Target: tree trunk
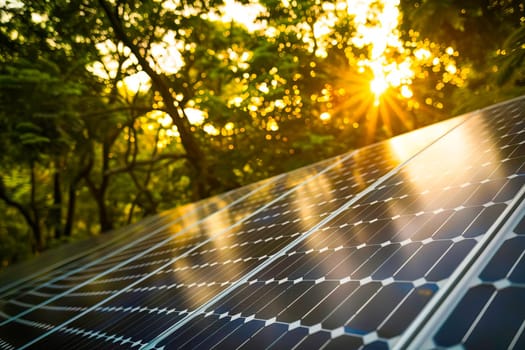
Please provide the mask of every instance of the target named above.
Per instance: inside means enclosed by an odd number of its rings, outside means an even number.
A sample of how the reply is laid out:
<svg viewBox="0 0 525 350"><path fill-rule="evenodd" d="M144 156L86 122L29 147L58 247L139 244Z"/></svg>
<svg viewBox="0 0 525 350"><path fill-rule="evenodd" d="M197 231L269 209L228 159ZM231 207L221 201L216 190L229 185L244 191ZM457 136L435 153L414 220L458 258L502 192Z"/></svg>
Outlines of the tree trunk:
<svg viewBox="0 0 525 350"><path fill-rule="evenodd" d="M105 200L105 189L103 190L100 188L96 188L92 182L93 181L87 180L88 187L97 205L98 216L99 220L100 228L101 233L109 231L113 229L113 222L110 215L108 207Z"/></svg>
<svg viewBox="0 0 525 350"><path fill-rule="evenodd" d="M53 206L49 214L51 223L53 227L54 231L54 236L57 240L62 236L63 232L62 225L62 220L61 216L62 212L62 201L61 182L61 178L60 173L57 169L53 176Z"/></svg>
<svg viewBox="0 0 525 350"><path fill-rule="evenodd" d="M109 209L106 203L105 199L110 177L107 173L109 169L110 154L111 146L115 141L119 133L114 133L103 142L102 163L102 175L101 183L99 189L99 198L95 198L98 204L99 210L99 216L101 228L101 232L105 232L109 231L113 229L113 223Z"/></svg>
<svg viewBox="0 0 525 350"><path fill-rule="evenodd" d="M29 223L32 229L34 235L35 243L35 249L33 250L40 251L43 249L43 241L42 232L40 226L40 217L36 197L36 182L35 165L34 161L31 161L30 166L30 183L31 187L30 198L30 202L29 206L32 214L32 222Z"/></svg>
<svg viewBox="0 0 525 350"><path fill-rule="evenodd" d="M103 193L99 193L97 197L95 199L97 203L98 207L99 220L100 224L100 229L102 233L109 231L113 229L113 222L109 213L107 205L106 206L105 196Z"/></svg>
<svg viewBox="0 0 525 350"><path fill-rule="evenodd" d="M102 147L102 161L100 185L96 185L86 172L85 177L86 183L97 205L98 214L100 227L100 231L103 232L109 231L113 229L113 222L105 198L109 182L110 175L107 174L109 169L109 157L111 145L114 141L116 137L111 136L104 141Z"/></svg>
<svg viewBox="0 0 525 350"><path fill-rule="evenodd" d="M37 252L40 248L37 243L41 241L41 233L40 228L37 222L32 218L31 211L26 207L20 203L12 199L8 194L4 184L3 180L0 176L0 197L7 205L17 209L19 213L23 216L24 220L31 230L33 234L34 241L32 245L33 247L33 252Z"/></svg>
<svg viewBox="0 0 525 350"><path fill-rule="evenodd" d="M68 192L68 203L64 228L64 233L63 231L64 236L69 237L71 236L74 219L75 210L76 206L76 183L72 183L69 187Z"/></svg>
<svg viewBox="0 0 525 350"><path fill-rule="evenodd" d="M179 112L176 101L170 91L169 85L163 76L155 71L149 64L137 45L129 38L117 14L117 11L112 11L110 5L104 0L99 0L99 3L108 17L117 39L123 42L131 51L137 59L141 67L148 75L152 81L153 87L159 92L163 99L166 111L170 116L179 132L182 144L187 154L187 157L191 166L194 170L195 189L199 198L207 197L211 192L214 180L212 179L205 156L191 132L191 126L187 118Z"/></svg>
<svg viewBox="0 0 525 350"><path fill-rule="evenodd" d="M93 157L88 153L84 153L80 155L81 163L85 163L78 173L73 177L68 189L68 204L67 208L65 224L64 229L64 234L67 238L72 235L73 226L75 218L76 207L77 191L77 185L82 179L87 178L93 166Z"/></svg>

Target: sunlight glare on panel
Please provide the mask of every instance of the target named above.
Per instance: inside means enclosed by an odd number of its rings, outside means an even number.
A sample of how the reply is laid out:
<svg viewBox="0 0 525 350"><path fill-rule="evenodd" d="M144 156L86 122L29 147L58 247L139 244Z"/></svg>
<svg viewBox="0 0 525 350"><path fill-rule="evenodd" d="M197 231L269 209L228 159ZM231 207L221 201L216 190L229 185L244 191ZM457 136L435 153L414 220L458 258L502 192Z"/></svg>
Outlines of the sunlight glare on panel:
<svg viewBox="0 0 525 350"><path fill-rule="evenodd" d="M420 148L422 144L428 143L428 140L432 140L444 134L462 121L461 119L455 118L412 132L409 137L408 135L401 137L396 137L387 141L387 144L391 151L391 152L399 162L406 162L414 153L414 151Z"/></svg>
<svg viewBox="0 0 525 350"><path fill-rule="evenodd" d="M479 158L484 162L477 168L472 167L473 162L472 155L477 153L479 149L483 149L487 147L479 145L491 140L480 141L477 134L471 133L472 128L481 132L487 129L486 125L481 122L479 118L473 117L467 122L471 125L464 125L449 132L446 136L447 142L438 142L425 150L426 156L418 162L410 162L404 166L403 176L410 179L409 185L414 193L427 194L438 188L444 189L439 193L443 198L448 197L452 198L464 188L476 185L477 179L501 178L499 165L502 161L497 148L487 148ZM417 131L413 134L421 140L433 138L435 132L441 133L446 132L446 128L458 122L457 118L446 122L434 125L426 129ZM411 146L420 142L416 139L408 143L403 139L396 138L389 141L393 153L401 158L405 158ZM421 195L419 199L421 208L427 208L436 202L436 195L429 196ZM442 199L437 205L437 211L447 209L446 199ZM411 231L404 230L401 237L410 238ZM462 206L452 209L461 211ZM435 159L441 159L437 163ZM453 172L453 182L451 176Z"/></svg>
<svg viewBox="0 0 525 350"><path fill-rule="evenodd" d="M296 192L298 200L292 203L294 206L293 211L297 217L301 219L299 222L303 225L303 230L307 232L310 224L310 220L318 215L318 207L324 203L330 202L334 197L334 191L333 184L327 176L326 174L321 174L305 184L305 185L297 188ZM311 193L315 193L315 189L323 189L319 196L313 197L312 198Z"/></svg>

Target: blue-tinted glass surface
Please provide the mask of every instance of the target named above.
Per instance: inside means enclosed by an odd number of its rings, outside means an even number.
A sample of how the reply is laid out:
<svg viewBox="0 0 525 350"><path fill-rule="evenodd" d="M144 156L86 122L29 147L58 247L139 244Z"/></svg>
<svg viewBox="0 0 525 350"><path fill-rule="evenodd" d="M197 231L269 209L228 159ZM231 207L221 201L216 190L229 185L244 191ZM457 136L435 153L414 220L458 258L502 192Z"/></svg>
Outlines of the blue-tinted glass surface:
<svg viewBox="0 0 525 350"><path fill-rule="evenodd" d="M521 225L525 216L525 211L521 209L519 224L510 232L502 231L496 238L495 244L499 246L489 259L482 265L481 272L469 283L471 287L464 293L459 302L439 327L438 331L433 335L433 344L437 346L463 346L467 348L520 349L523 344L525 325L525 236L520 235Z"/></svg>
<svg viewBox="0 0 525 350"><path fill-rule="evenodd" d="M200 320L209 317L237 317L287 325L291 328L308 329L299 343L296 334L294 341L300 344L320 339L316 346L334 347L353 339L345 348L393 346L442 287L451 288L453 281L449 279L471 252L481 246L497 228L495 224L509 208L510 203L525 182L521 168L509 161L518 157L516 151L525 138L522 111L514 105L505 105L474 116L413 159L388 178L319 227L296 241L294 246L278 256L267 266L226 296L214 302L195 319ZM190 318L175 333L193 328L194 320ZM510 295L499 299L497 305L507 305ZM172 336L168 336L158 344L167 346ZM235 330L229 337L235 337Z"/></svg>

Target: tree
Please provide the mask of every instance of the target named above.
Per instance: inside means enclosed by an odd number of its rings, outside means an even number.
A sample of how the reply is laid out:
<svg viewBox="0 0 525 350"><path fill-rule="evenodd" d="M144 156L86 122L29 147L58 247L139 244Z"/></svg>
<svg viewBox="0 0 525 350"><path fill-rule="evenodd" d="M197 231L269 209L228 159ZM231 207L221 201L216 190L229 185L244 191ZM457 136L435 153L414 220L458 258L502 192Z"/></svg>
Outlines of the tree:
<svg viewBox="0 0 525 350"><path fill-rule="evenodd" d="M456 2L452 1L435 1L431 0L421 1L404 0L400 2L404 13L403 26L407 34L410 30L419 32L423 38L427 38L436 43L454 48L457 52L457 60L459 65L464 67L468 72L466 88L447 91L444 97L451 113L461 113L521 94L523 90L516 84L502 86L518 68L523 49L519 47L519 39L523 24L522 20L525 10L521 1L512 0L498 1L493 0ZM453 103L461 100L461 104Z"/></svg>
<svg viewBox="0 0 525 350"><path fill-rule="evenodd" d="M204 153L192 134L190 123L186 115L180 112L177 107L177 103L163 74L155 71L150 65L147 59L147 54L149 47L148 42L134 43L127 32L122 22L121 14L128 13L134 10L138 7L137 3L128 4L120 3L113 9L106 0L99 0L98 2L107 16L116 39L124 43L131 51L137 60L140 66L148 75L151 78L153 86L159 92L162 97L166 111L171 117L173 122L176 126L186 153L186 156L194 171L196 180L195 183L197 196L202 198L208 195L212 185L216 180L208 173L208 165ZM154 18L158 19L162 5L156 2L146 2L139 5L143 7L149 7ZM153 34L156 28L150 22L150 29ZM153 38L147 38L151 41Z"/></svg>
<svg viewBox="0 0 525 350"><path fill-rule="evenodd" d="M53 230L55 236L60 236L63 231L61 220L61 170L69 144L63 126L69 123L68 104L79 95L79 86L66 83L60 78L55 66L49 62L43 61L32 63L21 60L2 64L0 74L2 97L9 99L0 102L0 112L1 134L4 146L8 153L3 156L5 165L11 165L4 169L4 174L0 180L0 198L8 205L16 208L24 218L33 232L35 249L40 251L44 244L42 228L43 220ZM13 163L17 164L14 168L15 172L27 170L28 186L23 186L24 181L13 181L9 168L13 167ZM52 169L51 181L47 184L37 179L44 168ZM51 204L46 200L41 187L51 186L53 195ZM8 188L7 182L13 183L15 188ZM28 100L27 95L33 96ZM48 219L43 219L44 214Z"/></svg>

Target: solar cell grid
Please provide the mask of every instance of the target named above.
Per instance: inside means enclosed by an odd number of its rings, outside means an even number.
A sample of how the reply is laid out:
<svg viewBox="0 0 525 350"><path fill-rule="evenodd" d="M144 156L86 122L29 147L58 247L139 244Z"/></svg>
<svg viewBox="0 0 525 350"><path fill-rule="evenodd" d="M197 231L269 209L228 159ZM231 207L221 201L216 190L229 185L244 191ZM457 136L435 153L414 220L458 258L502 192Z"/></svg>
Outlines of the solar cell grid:
<svg viewBox="0 0 525 350"><path fill-rule="evenodd" d="M74 269L69 266L66 267L74 271L76 275L64 274L60 277L77 280L82 279L82 275L86 273L90 276L97 272L105 270L119 262L135 256L139 252L143 251L148 245L151 246L163 241L169 241L178 228L192 226L203 218L224 207L230 201L234 202L240 199L251 191L255 191L262 188L275 179L270 179L240 189L236 191L231 192L180 208L163 213L149 220L145 220L144 224L136 225L133 227L140 226L134 230L143 236L137 236L133 235L134 231L130 231L129 237L124 237L124 240L131 241L129 245L122 247L116 251L107 252L103 251L85 257L81 262L76 264L83 267L79 269ZM87 265L82 265L84 260L90 261ZM50 272L59 275L55 270ZM144 230L149 233L144 235ZM143 241L147 240L145 245Z"/></svg>
<svg viewBox="0 0 525 350"><path fill-rule="evenodd" d="M37 301L40 302L48 303L50 298L55 296L59 293L64 293L64 289L59 286L58 290L53 293L44 293L40 290L43 288L52 288L52 284L47 283L42 286L22 295L17 297L18 300L12 299L7 302L3 307L4 311L8 311L5 309L13 309L14 307L16 311L16 306L20 305L20 303L25 304L24 298L29 298L29 301L35 305ZM210 201L206 201L205 204L211 204L211 206L217 206L213 201L217 202L217 198ZM77 287L79 282L77 277L77 280L73 282ZM88 304L94 300L92 299L86 298ZM81 274L83 269L79 269L78 273ZM171 224L173 225L178 221L172 221ZM63 275L62 282L64 279L64 277L68 277L68 275ZM18 311L10 314L11 315L16 315ZM134 244L140 243L140 241L135 241ZM243 189L239 192L243 192L247 189ZM104 264L104 258L101 263ZM153 235L157 232L153 231ZM148 236L152 236L151 232ZM82 280L82 276L80 276L80 280ZM27 313L27 309L23 311ZM195 220L199 219L198 216ZM60 281L60 275L58 279ZM211 202L213 203L206 203L207 202ZM23 309L22 307L18 309ZM173 216L170 212L171 216ZM57 281L57 279L54 280Z"/></svg>
<svg viewBox="0 0 525 350"><path fill-rule="evenodd" d="M291 330L304 329L294 337L286 336L286 345L309 348L318 346L354 348L378 346L391 347L424 307L441 288L447 287L447 281L463 259L467 258L506 209L524 182L519 170L506 164L525 139L523 128L514 127L523 119L522 108L503 106L498 110L472 118L433 145L373 190L293 247L231 293L213 303L205 310L185 323L173 334L159 340L158 346L167 348L178 347L206 323L207 326L187 343L192 348L206 348L212 330L227 327L233 321L240 325L231 333L213 337L217 348L250 347L254 341L277 345ZM493 147L491 142L478 143L478 138L482 140L505 139L508 143ZM515 150L502 155L498 153L501 148ZM501 125L495 132L489 123ZM455 157L449 156L453 148Z"/></svg>
<svg viewBox="0 0 525 350"><path fill-rule="evenodd" d="M108 242L104 242L94 249L88 249L88 252L83 251L79 254L58 263L51 267L25 278L9 282L0 287L0 298L4 299L8 299L10 295L14 295L22 291L33 288L38 285L60 277L78 269L83 269L83 267L99 257L108 255L115 249L121 247L126 240L135 240L144 235L145 228L155 228L151 223L157 221L158 217L150 217L134 225L130 225L127 229L123 228L113 234L114 238L109 238ZM125 230L125 236L121 233Z"/></svg>
<svg viewBox="0 0 525 350"><path fill-rule="evenodd" d="M20 295L22 293L34 291L38 291L42 292L42 289L57 287L58 289L62 289L66 287L68 283L72 285L84 280L84 275L86 271L96 271L91 273L92 276L98 270L107 268L108 264L111 265L111 260L120 255L118 251L132 250L134 245L138 245L142 241L155 235L157 227L162 225L167 226L166 222L155 217L151 220L147 220L144 224L134 225L130 234L131 238L135 238L132 245L127 245L111 252L106 251L109 249L116 249L111 245L103 248L98 252L89 255L63 267L50 271L45 275L40 277L35 281L30 281L23 286L12 290L6 295L5 299L12 299L12 296ZM147 236L143 234L145 223L151 231ZM135 237L136 231L139 231L145 237ZM49 294L43 294L44 298L50 296ZM175 223L171 220L171 224ZM95 266L90 268L87 266Z"/></svg>
<svg viewBox="0 0 525 350"><path fill-rule="evenodd" d="M2 286L0 290L4 292L4 296L12 295L50 281L50 280L61 279L75 274L74 278L79 279L78 275L83 273L83 271L102 270L125 254L132 256L136 251L145 249L140 243L147 239L150 245L166 237L158 234L165 232L158 228L168 227L183 219L185 226L189 225L191 220L196 221L210 214L224 206L230 201L240 198L261 183L257 183L246 187L211 198L167 211L158 215L147 218L138 223L119 230L125 233L117 232L113 233L114 238L99 245L94 251L82 252L75 260L61 264L57 267L31 277L24 281L20 280L16 283ZM22 286L21 282L25 282Z"/></svg>
<svg viewBox="0 0 525 350"><path fill-rule="evenodd" d="M117 261L124 260L129 257L144 249L144 245L139 243L146 239L150 246L169 237L173 232L159 229L172 226L179 221L185 220L180 224L186 227L222 208L229 203L239 200L252 191L256 191L283 176L283 174L273 178L265 180L213 197L170 210L143 220L136 224L121 229L120 231L125 231L125 235L114 234L118 239L112 239L110 243L101 244L94 252L85 253L74 261L61 264L57 267L24 280L15 281L18 283L2 286L0 290L5 296L15 294L56 278L61 279L71 276L71 270L76 275L71 277L78 280L84 271L98 271L106 269ZM332 160L328 160L304 169L300 169L301 175L296 175L294 171L286 175L290 179L308 176L314 169ZM127 246L121 247L125 242L130 242ZM117 245L117 251L113 251ZM21 282L26 282L22 286Z"/></svg>
<svg viewBox="0 0 525 350"><path fill-rule="evenodd" d="M137 258L137 252L141 252L148 247L143 244L137 245L110 259L106 259L103 264L98 264L94 267L85 271L89 272L94 271L103 271L115 264L130 257L134 257L133 262L134 266L128 266L119 269L119 271L132 269L134 267L143 269L146 265L152 265L156 262L166 261L167 258L150 261L151 257L156 256L162 258L163 255L170 257L177 253L177 251L191 247L195 244L201 242L203 237L200 233L192 234L193 233L202 231L197 227L192 230L186 229L190 226L193 226L208 215L203 214L195 216L191 221L183 221L175 225L173 222L168 229L163 231L154 239L149 239L147 243L152 246L159 242L161 243L161 247L141 258ZM232 205L228 210L227 216L233 217L241 215L245 215L255 208L257 208L268 199L268 196L272 196L271 192L260 195L256 194L252 196L247 200L242 201L239 205ZM272 190L279 194L279 186L283 186L285 183L277 182L276 187ZM186 231L183 236L177 237L173 237L173 235L184 229ZM295 181L293 175L285 177L288 182ZM308 175L303 169L303 176ZM312 172L311 168L308 172ZM264 185L259 187L264 188Z"/></svg>

